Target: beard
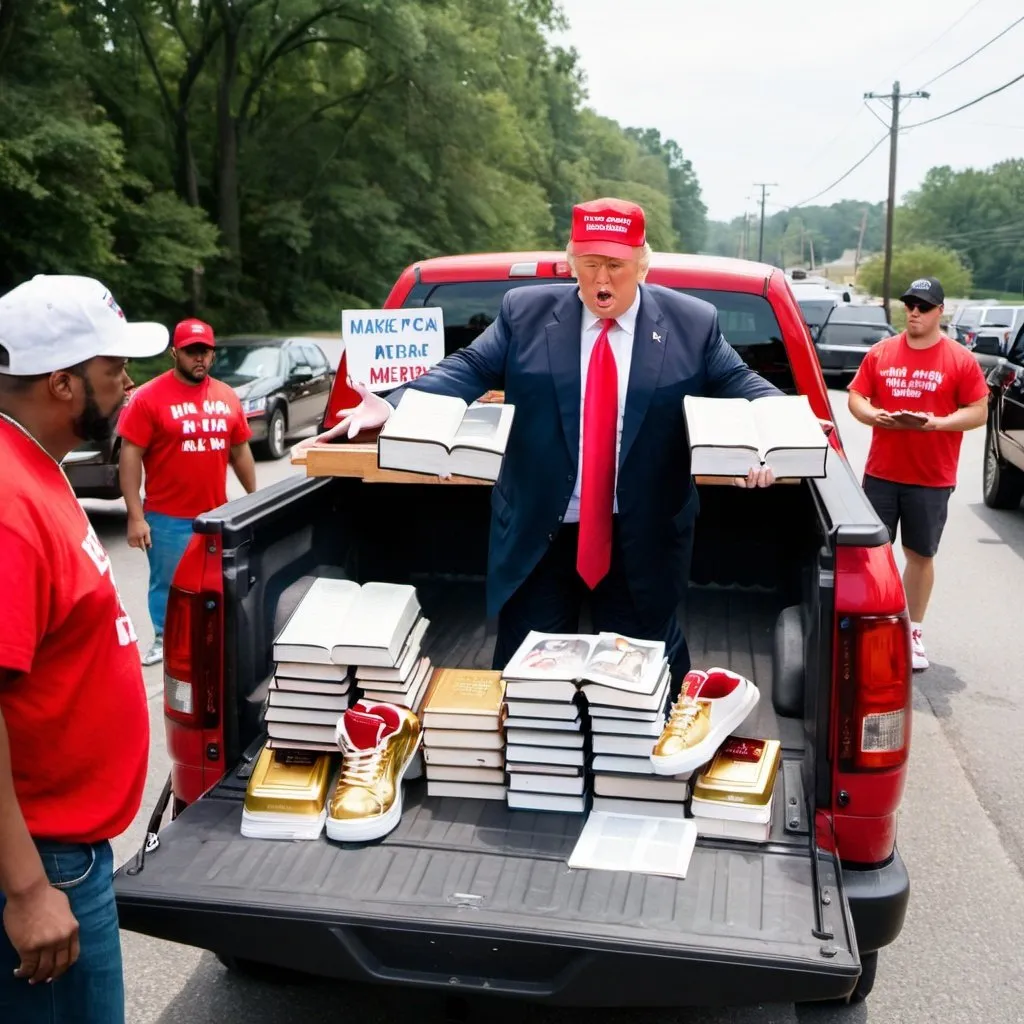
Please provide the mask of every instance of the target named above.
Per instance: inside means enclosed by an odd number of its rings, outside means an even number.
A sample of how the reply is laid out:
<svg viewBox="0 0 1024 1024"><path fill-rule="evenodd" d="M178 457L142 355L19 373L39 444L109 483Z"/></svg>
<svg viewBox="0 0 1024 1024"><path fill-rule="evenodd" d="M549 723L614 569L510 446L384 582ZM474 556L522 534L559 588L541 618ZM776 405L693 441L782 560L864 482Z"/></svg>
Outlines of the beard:
<svg viewBox="0 0 1024 1024"><path fill-rule="evenodd" d="M85 407L82 413L74 422L73 427L75 435L83 441L98 443L105 443L110 440L113 435L117 409L109 415L104 415L96 401L94 391L88 379L82 376L85 392Z"/></svg>

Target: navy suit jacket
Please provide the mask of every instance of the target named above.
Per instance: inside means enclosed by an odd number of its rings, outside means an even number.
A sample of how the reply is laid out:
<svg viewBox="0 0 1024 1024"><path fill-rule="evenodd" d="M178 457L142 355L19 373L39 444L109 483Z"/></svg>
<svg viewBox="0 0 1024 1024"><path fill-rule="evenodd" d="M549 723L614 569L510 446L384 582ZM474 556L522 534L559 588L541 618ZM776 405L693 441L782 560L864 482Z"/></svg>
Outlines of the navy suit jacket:
<svg viewBox="0 0 1024 1024"><path fill-rule="evenodd" d="M504 389L506 402L515 406L515 415L500 474L492 489L487 588L488 615L495 615L538 563L560 527L576 481L580 442L582 305L576 284L523 286L506 292L497 319L470 345L451 354L413 382L390 393L387 400L397 405L406 387L474 401L489 389ZM689 449L682 404L685 394L754 398L781 392L749 368L721 334L714 305L660 286L641 285L621 439L617 482L618 538L633 600L644 615L669 617L680 595L679 567L688 549L699 502L691 479Z"/></svg>

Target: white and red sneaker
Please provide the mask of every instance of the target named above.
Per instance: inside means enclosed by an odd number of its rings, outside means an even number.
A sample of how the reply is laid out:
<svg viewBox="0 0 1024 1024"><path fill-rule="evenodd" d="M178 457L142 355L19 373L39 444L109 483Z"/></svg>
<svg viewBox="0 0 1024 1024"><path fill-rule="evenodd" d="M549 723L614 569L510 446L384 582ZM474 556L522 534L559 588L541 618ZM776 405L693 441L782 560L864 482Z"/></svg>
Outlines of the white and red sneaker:
<svg viewBox="0 0 1024 1024"><path fill-rule="evenodd" d="M759 691L752 682L734 672L719 668L711 668L707 672L694 670L686 674L680 694L670 711L668 721L651 753L652 768L656 774L674 775L697 769L711 759L721 744L748 716L759 701Z"/></svg>
<svg viewBox="0 0 1024 1024"><path fill-rule="evenodd" d="M336 726L335 735L343 756L339 778L329 801L326 829L329 838L345 842L364 842L382 837L397 825L402 815L402 781L419 747L422 734L418 718L406 708L389 704L364 704L360 702L343 713Z"/></svg>
<svg viewBox="0 0 1024 1024"><path fill-rule="evenodd" d="M930 664L927 657L923 643L923 633L921 625L917 624L912 624L911 635L912 659L912 667L913 671L921 671L929 668Z"/></svg>

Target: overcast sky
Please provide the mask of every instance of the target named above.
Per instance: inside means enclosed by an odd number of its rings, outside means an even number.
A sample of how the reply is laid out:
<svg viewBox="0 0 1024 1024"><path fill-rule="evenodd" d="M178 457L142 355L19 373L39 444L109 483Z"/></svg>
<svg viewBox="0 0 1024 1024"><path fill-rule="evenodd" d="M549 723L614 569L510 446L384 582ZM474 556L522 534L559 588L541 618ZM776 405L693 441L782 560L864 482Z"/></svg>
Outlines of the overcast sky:
<svg viewBox="0 0 1024 1024"><path fill-rule="evenodd" d="M1022 0L859 0L849 3L792 3L750 0L561 0L571 28L556 41L577 48L586 75L590 106L626 126L654 127L679 143L698 174L710 218L727 219L755 209L760 193L754 182L775 182L767 201L768 214L805 201L834 182L887 133L889 110L876 100L871 105L887 124L881 124L864 105L864 92L889 92L897 78L904 92L920 88L1024 15ZM984 167L1008 158L1024 157L1024 80L956 115L900 135L897 196L916 187L931 166ZM1024 26L1023 22L964 65L926 87L932 97L904 104L900 123L908 124L944 113L1024 73ZM855 172L817 201L825 205L845 198L879 201L886 197L889 147L886 140Z"/></svg>

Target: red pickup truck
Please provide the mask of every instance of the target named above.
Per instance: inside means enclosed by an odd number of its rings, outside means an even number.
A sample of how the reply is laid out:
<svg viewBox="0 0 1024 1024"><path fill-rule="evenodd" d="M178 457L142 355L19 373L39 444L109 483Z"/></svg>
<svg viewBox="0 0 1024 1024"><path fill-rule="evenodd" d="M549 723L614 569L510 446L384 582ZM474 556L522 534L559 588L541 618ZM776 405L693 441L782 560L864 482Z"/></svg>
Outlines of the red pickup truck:
<svg viewBox="0 0 1024 1024"><path fill-rule="evenodd" d="M749 730L783 744L777 805L769 843L747 844L720 838L699 839L686 880L567 868L582 822L580 815L515 811L493 802L427 797L422 780L408 784L404 817L393 833L373 844L260 841L239 834L244 790L261 743L273 637L317 575L413 582L433 627L428 652L436 664L488 667L494 636L483 605L490 488L293 477L199 517L171 590L165 638L166 734L173 770L144 849L119 870L114 884L123 928L210 949L230 966L274 965L328 977L574 1005L679 1005L861 999L872 988L879 953L902 929L909 893L909 878L896 846L897 814L905 784L911 725L911 668L905 596L890 544L832 432L825 477L754 492L702 483L688 598L679 609L695 667L724 664L752 678L763 694ZM828 395L811 338L782 271L749 262L656 253L648 280L713 302L726 337L746 362L786 392L806 393L819 418L832 419ZM468 344L495 316L506 290L528 284L565 282L570 272L560 252L467 255L425 260L405 269L386 301L388 307L442 306L449 351ZM351 401L341 368L326 419ZM160 828L166 797L172 796L173 820Z"/></svg>

